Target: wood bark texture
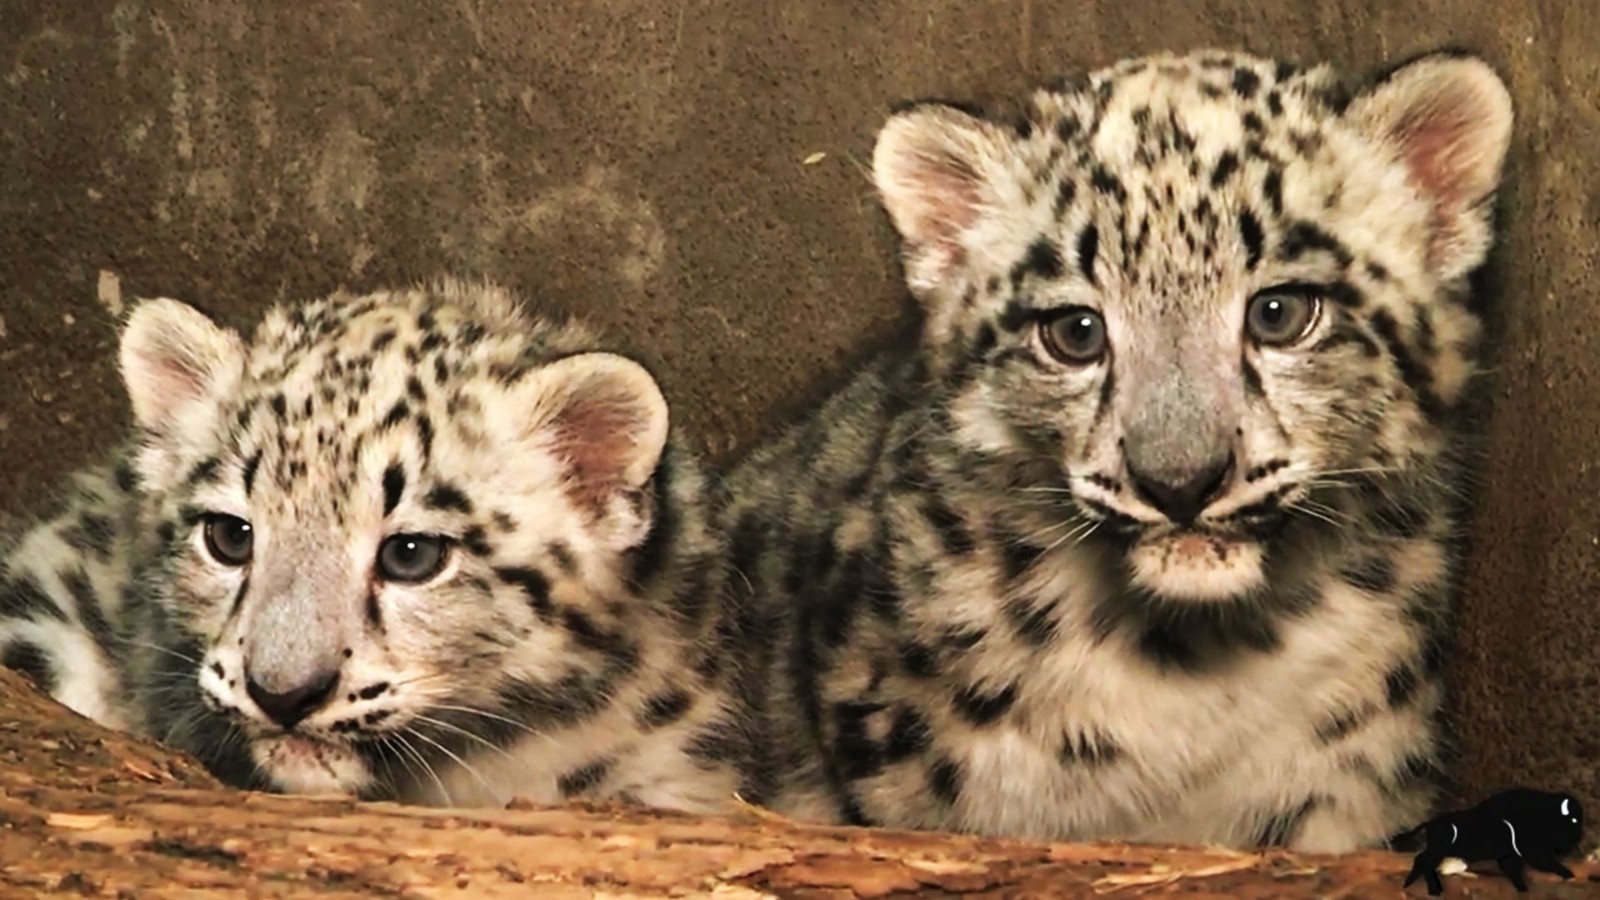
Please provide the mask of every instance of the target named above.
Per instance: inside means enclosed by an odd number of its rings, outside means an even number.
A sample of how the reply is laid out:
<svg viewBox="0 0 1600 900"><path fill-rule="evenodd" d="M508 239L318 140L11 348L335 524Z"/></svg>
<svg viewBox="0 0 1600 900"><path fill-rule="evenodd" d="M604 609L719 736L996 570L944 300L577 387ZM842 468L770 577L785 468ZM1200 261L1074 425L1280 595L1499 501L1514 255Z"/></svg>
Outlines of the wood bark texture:
<svg viewBox="0 0 1600 900"><path fill-rule="evenodd" d="M1347 898L1426 896L1422 885L1399 889L1411 858L1393 853L1365 853L1336 858L1123 844L1047 844L906 832L805 826L753 809L722 819L589 806L471 811L434 810L335 799L242 793L221 787L195 763L141 740L107 731L57 706L9 671L0 670L0 896L211 897L663 897L766 898L1038 897ZM1530 872L1531 896L1566 897L1600 896L1600 871L1585 863L1571 883ZM1515 897L1496 873L1447 877L1446 898Z"/></svg>

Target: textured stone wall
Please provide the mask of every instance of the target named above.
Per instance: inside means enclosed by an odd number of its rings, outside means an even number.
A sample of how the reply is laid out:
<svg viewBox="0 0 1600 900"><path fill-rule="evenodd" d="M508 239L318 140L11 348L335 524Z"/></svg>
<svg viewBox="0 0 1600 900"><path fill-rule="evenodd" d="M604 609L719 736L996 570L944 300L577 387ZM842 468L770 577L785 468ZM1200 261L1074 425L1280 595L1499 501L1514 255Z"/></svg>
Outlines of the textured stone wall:
<svg viewBox="0 0 1600 900"><path fill-rule="evenodd" d="M113 317L133 295L177 295L241 324L274 299L382 286L450 272L491 275L550 307L585 314L658 363L683 426L720 459L839 379L871 344L905 334L906 303L896 282L890 233L864 173L874 131L891 102L916 95L987 99L1017 94L1035 80L1155 49L1221 45L1369 69L1444 44L1483 52L1510 80L1520 116L1503 205L1504 237L1492 269L1500 351L1487 385L1490 396L1458 665L1463 775L1476 790L1515 781L1574 787L1595 800L1600 736L1600 496L1592 469L1600 436L1600 298L1595 297L1600 185L1592 160L1600 143L1600 4L1555 0L1324 0L1118 0L874 0L488 3L483 0L265 3L236 0L0 0L0 515L24 508L114 440L126 419L112 364Z"/></svg>

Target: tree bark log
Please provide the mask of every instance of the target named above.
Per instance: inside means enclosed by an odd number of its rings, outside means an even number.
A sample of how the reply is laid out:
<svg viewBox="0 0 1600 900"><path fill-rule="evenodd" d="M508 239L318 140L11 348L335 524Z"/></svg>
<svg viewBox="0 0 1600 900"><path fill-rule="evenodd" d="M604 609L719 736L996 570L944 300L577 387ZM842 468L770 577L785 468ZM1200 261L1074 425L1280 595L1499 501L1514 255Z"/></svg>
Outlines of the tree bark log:
<svg viewBox="0 0 1600 900"><path fill-rule="evenodd" d="M921 833L798 825L753 808L743 815L719 819L593 806L470 811L423 809L345 799L256 795L222 788L195 763L144 741L103 729L53 704L9 671L0 671L0 896L56 895L129 897L636 897L786 898L1187 896L1192 898L1397 897L1410 857L1378 852L1332 857L1119 844L1046 844ZM1585 864L1571 883L1530 872L1535 892L1546 897L1600 895L1600 872ZM1514 897L1503 878L1448 877L1446 897Z"/></svg>

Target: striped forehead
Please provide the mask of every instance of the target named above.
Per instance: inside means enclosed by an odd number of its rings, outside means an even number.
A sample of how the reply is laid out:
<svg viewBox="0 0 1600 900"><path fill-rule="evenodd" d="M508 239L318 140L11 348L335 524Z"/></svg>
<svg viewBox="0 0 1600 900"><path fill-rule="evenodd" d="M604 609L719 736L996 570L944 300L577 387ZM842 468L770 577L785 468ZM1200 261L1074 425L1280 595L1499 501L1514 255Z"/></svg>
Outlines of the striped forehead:
<svg viewBox="0 0 1600 900"><path fill-rule="evenodd" d="M1230 282L1257 267L1274 248L1299 258L1301 242L1280 223L1284 216L1285 173L1320 154L1340 102L1330 76L1320 69L1305 73L1272 61L1220 55L1127 66L1091 77L1088 85L1070 93L1042 93L1034 98L1039 120L1022 146L1039 189L1032 196L1054 204L1054 226L1039 236L1056 249L1046 275L1060 271L1100 289L1157 290L1170 299L1205 295L1207 287ZM1021 275L1037 252L1036 244L1018 265Z"/></svg>
<svg viewBox="0 0 1600 900"><path fill-rule="evenodd" d="M1100 72L1068 90L1041 90L1032 100L1040 129L1029 128L1033 146L1049 154L1049 162L1099 166L1125 177L1147 176L1199 178L1201 168L1231 156L1236 163L1268 157L1267 144L1277 139L1316 140L1315 133L1343 107L1342 94L1327 69L1303 71L1279 62L1237 55L1215 54L1194 58L1142 60Z"/></svg>
<svg viewBox="0 0 1600 900"><path fill-rule="evenodd" d="M394 459L410 460L419 468L429 465L438 433L446 425L460 434L469 434L482 416L473 383L487 374L474 360L485 339L481 325L441 328L424 312L380 308L352 316L308 319L304 328L288 328L255 350L250 368L255 375L241 390L233 437L244 491L252 497L291 496L303 502L317 495L337 499L353 492L378 496L381 473Z"/></svg>

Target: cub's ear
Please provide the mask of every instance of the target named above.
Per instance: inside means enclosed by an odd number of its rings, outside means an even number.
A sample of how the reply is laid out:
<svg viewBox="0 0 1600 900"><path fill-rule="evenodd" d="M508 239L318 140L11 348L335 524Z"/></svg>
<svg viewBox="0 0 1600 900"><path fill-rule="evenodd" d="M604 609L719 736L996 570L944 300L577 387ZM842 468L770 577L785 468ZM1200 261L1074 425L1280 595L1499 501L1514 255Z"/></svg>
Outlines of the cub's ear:
<svg viewBox="0 0 1600 900"><path fill-rule="evenodd" d="M589 352L563 358L534 371L517 390L530 406L525 430L564 463L569 495L582 507L603 514L620 494L643 487L654 474L666 445L669 429L669 407L656 381L643 366L625 357L605 352Z"/></svg>
<svg viewBox="0 0 1600 900"><path fill-rule="evenodd" d="M120 339L119 365L136 423L144 434L134 463L143 489L153 493L168 490L177 480L182 459L194 457L195 443L207 439L214 425L217 402L243 375L244 343L236 333L221 326L187 304L166 298L140 301L127 316Z"/></svg>
<svg viewBox="0 0 1600 900"><path fill-rule="evenodd" d="M214 394L217 388L241 374L243 362L243 343L236 333L217 324L193 307L172 299L154 299L139 302L127 317L120 340L119 365L137 425L154 436L171 435L184 416Z"/></svg>
<svg viewBox="0 0 1600 900"><path fill-rule="evenodd" d="M1434 53L1403 66L1355 99L1346 113L1371 139L1388 148L1406 165L1412 183L1432 209L1432 232L1429 245L1429 267L1444 281L1465 275L1482 262L1491 244L1490 219L1492 197L1499 184L1513 124L1512 100L1504 83L1486 63L1471 56Z"/></svg>
<svg viewBox="0 0 1600 900"><path fill-rule="evenodd" d="M919 295L942 279L973 252L983 252L982 242L971 241L972 232L979 228L988 213L1005 209L1016 187L1005 166L1011 139L997 126L951 106L933 103L916 105L891 117L879 132L873 154L873 178L883 204L905 243L905 265L908 283Z"/></svg>

